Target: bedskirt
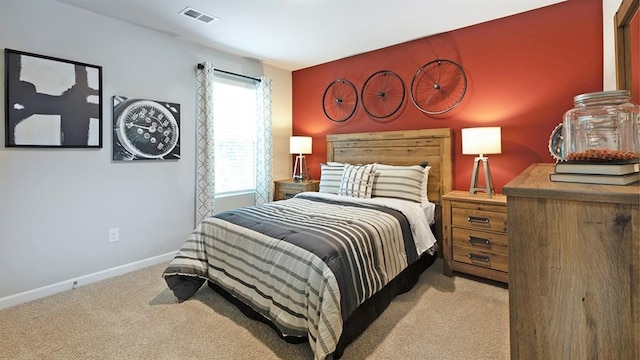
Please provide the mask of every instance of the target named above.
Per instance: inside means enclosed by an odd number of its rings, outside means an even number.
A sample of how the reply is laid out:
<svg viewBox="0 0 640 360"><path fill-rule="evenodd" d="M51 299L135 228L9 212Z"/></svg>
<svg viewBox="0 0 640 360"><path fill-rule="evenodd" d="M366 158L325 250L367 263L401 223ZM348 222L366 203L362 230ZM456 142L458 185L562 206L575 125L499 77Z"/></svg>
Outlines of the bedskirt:
<svg viewBox="0 0 640 360"><path fill-rule="evenodd" d="M367 327L377 319L390 304L395 297L412 289L417 283L421 274L433 264L438 257L437 253L433 255L429 252L425 252L417 261L410 265L378 292L357 307L343 323L343 331L337 343L335 351L329 357L336 360L341 358L346 347L365 331ZM247 317L267 324L286 342L294 344L302 344L308 341L307 336L289 336L281 333L276 326L267 318L213 282L208 281L208 286L237 307Z"/></svg>

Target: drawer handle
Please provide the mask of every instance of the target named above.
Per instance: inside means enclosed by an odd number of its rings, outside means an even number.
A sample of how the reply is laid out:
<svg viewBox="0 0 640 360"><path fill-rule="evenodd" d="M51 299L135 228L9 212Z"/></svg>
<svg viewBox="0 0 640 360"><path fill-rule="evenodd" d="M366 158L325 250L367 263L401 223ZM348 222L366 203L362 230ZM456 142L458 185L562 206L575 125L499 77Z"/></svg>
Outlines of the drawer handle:
<svg viewBox="0 0 640 360"><path fill-rule="evenodd" d="M298 193L284 193L284 195L286 198L290 198L295 196Z"/></svg>
<svg viewBox="0 0 640 360"><path fill-rule="evenodd" d="M482 238L471 236L469 236L468 241L473 245L479 245L490 246L491 244L489 239Z"/></svg>
<svg viewBox="0 0 640 360"><path fill-rule="evenodd" d="M491 259L487 256L479 255L470 253L469 255L468 255L471 260L474 261L489 262L490 260Z"/></svg>
<svg viewBox="0 0 640 360"><path fill-rule="evenodd" d="M485 224L489 224L489 219L484 217L470 216L467 219L468 222L473 223Z"/></svg>

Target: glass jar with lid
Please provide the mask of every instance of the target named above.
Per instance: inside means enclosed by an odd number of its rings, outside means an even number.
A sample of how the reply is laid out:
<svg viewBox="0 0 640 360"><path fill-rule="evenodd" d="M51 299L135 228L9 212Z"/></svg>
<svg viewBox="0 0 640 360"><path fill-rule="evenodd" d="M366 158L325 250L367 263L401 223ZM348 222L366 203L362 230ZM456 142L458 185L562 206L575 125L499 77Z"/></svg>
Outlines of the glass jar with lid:
<svg viewBox="0 0 640 360"><path fill-rule="evenodd" d="M616 90L582 94L574 97L574 108L565 113L563 124L564 148L564 158L569 161L586 162L638 162L640 155L640 107L631 102L629 90Z"/></svg>

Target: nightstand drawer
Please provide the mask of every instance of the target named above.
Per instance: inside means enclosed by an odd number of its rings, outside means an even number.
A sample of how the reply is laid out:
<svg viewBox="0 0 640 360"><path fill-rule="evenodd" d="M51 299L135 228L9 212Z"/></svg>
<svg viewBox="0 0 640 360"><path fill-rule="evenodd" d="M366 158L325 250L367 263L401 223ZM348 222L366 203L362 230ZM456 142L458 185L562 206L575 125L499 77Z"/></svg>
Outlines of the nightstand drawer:
<svg viewBox="0 0 640 360"><path fill-rule="evenodd" d="M504 212L498 212L474 209L453 207L451 210L452 214L452 227L462 227L507 233L507 214Z"/></svg>
<svg viewBox="0 0 640 360"><path fill-rule="evenodd" d="M309 182L307 181L294 182L291 180L278 180L274 182L274 200L280 200L289 199L300 193L305 192L317 192L319 189L319 181L315 180Z"/></svg>
<svg viewBox="0 0 640 360"><path fill-rule="evenodd" d="M278 199L282 200L291 198L300 193L305 191L304 189L296 188L286 188L280 187L276 195Z"/></svg>
<svg viewBox="0 0 640 360"><path fill-rule="evenodd" d="M505 272L508 272L508 255L506 254L489 251L473 247L462 246L455 244L453 246L453 260L459 262L483 267Z"/></svg>
<svg viewBox="0 0 640 360"><path fill-rule="evenodd" d="M489 251L506 255L508 255L508 250L507 237L505 234L501 234L485 232L460 228L452 228L453 246L462 246L485 251Z"/></svg>

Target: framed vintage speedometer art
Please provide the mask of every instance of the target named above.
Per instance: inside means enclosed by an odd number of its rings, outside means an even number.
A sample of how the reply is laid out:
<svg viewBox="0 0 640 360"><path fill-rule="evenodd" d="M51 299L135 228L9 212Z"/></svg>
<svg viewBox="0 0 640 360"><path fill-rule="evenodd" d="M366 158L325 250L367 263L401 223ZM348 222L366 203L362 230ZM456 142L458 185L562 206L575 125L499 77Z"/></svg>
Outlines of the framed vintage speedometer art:
<svg viewBox="0 0 640 360"><path fill-rule="evenodd" d="M180 119L180 104L142 99L131 99L120 96L113 96L113 160L164 160L180 158L180 133L179 129Z"/></svg>

